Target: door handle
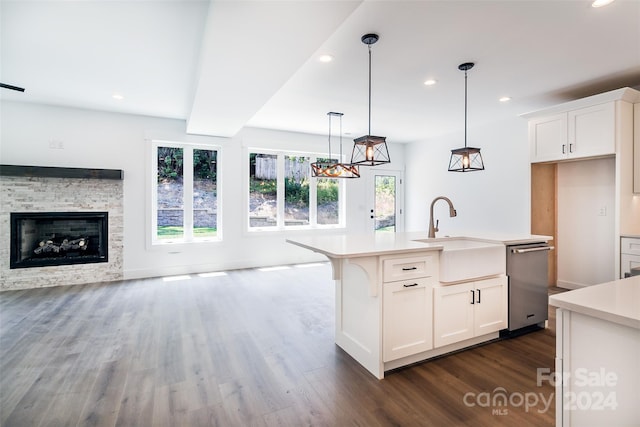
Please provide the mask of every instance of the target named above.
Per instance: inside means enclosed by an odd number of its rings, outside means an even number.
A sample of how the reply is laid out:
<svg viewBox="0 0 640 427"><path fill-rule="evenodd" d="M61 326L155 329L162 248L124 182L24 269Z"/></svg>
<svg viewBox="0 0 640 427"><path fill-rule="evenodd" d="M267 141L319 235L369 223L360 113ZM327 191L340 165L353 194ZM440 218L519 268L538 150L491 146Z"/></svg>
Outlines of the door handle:
<svg viewBox="0 0 640 427"><path fill-rule="evenodd" d="M470 291L472 295L471 303L472 305L475 304L475 292L474 290L470 290Z"/></svg>
<svg viewBox="0 0 640 427"><path fill-rule="evenodd" d="M511 253L518 254L532 252L543 251L547 251L555 249L554 246L542 246L538 247L521 249L512 249Z"/></svg>
<svg viewBox="0 0 640 427"><path fill-rule="evenodd" d="M481 291L479 288L477 291L478 299L477 297L477 302L478 304L481 303Z"/></svg>

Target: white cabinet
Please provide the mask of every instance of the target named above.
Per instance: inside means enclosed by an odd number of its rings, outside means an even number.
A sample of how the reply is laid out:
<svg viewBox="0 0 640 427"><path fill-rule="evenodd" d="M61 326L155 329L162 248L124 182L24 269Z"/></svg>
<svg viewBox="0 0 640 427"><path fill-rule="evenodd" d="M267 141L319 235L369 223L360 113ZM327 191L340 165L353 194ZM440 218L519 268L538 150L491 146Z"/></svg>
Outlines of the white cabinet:
<svg viewBox="0 0 640 427"><path fill-rule="evenodd" d="M529 135L531 154L531 162L541 162L580 158L592 157L615 154L615 101L550 115L533 118L529 122Z"/></svg>
<svg viewBox="0 0 640 427"><path fill-rule="evenodd" d="M621 278L624 278L631 274L631 269L636 268L640 268L640 238L626 237L621 237L621 267L620 272Z"/></svg>
<svg viewBox="0 0 640 427"><path fill-rule="evenodd" d="M384 318L383 361L389 361L419 353L433 348L432 329L432 282L427 278L403 281L384 284L383 294L384 302Z"/></svg>
<svg viewBox="0 0 640 427"><path fill-rule="evenodd" d="M565 308L557 308L556 313L556 363L555 372L543 373L543 381L555 381L556 391L556 426L562 427L605 426L640 426L640 412L637 408L640 394L640 370L638 364L640 349L640 329L618 322L621 315L606 311L625 304L606 304L612 300L608 296L600 300L606 302L592 310L599 314L582 314L583 309L578 301L575 311ZM607 289L612 296L624 293L617 289ZM588 312L599 303L595 299L589 302ZM627 312L633 317L633 309L629 305ZM632 292L623 294L631 296Z"/></svg>
<svg viewBox="0 0 640 427"><path fill-rule="evenodd" d="M383 276L385 280L383 284L383 361L387 362L433 349L432 309L432 289L437 280L437 252L433 254L415 257L383 259Z"/></svg>
<svg viewBox="0 0 640 427"><path fill-rule="evenodd" d="M567 113L562 113L553 115L536 118L529 121L529 135L531 155L531 162L538 162L554 160L566 158L567 147Z"/></svg>
<svg viewBox="0 0 640 427"><path fill-rule="evenodd" d="M507 279L505 276L454 285L434 287L434 347L439 347L455 343L460 341L498 331L507 327Z"/></svg>

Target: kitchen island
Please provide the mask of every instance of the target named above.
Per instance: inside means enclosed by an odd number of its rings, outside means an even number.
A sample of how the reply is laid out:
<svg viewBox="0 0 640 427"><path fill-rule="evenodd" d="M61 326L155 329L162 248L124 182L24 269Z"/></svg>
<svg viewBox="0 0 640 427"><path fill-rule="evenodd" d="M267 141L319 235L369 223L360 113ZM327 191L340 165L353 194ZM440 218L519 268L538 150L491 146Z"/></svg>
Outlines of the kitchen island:
<svg viewBox="0 0 640 427"><path fill-rule="evenodd" d="M508 290L505 261L505 245L547 241L549 236L482 236L469 233L463 236L429 239L426 233L373 233L365 235L325 235L287 239L289 243L323 254L330 259L336 287L336 306L335 339L337 344L376 377L382 379L387 371L498 338L499 331L507 327L507 300Z"/></svg>
<svg viewBox="0 0 640 427"><path fill-rule="evenodd" d="M549 298L550 305L557 307L556 316L556 373L551 379L556 385L556 425L561 426L636 426L640 425L640 320L640 276L628 278L554 295Z"/></svg>

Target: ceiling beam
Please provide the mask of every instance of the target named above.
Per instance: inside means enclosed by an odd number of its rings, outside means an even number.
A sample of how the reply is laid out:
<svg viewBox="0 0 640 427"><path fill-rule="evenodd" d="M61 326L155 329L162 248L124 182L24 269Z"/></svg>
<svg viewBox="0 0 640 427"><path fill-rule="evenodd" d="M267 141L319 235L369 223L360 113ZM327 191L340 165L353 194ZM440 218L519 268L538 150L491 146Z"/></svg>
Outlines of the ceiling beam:
<svg viewBox="0 0 640 427"><path fill-rule="evenodd" d="M211 1L201 52L199 71L192 108L187 123L187 133L227 137L234 136L317 50L363 1Z"/></svg>

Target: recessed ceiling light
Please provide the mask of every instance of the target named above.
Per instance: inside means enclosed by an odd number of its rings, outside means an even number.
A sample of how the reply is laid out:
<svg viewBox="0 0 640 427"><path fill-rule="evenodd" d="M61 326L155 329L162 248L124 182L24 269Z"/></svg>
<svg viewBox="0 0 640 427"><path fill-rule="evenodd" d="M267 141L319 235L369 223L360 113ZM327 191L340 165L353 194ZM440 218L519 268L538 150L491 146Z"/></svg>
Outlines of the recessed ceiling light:
<svg viewBox="0 0 640 427"><path fill-rule="evenodd" d="M327 63L333 61L333 56L328 54L323 54L325 55L321 55L318 59L320 62Z"/></svg>
<svg viewBox="0 0 640 427"><path fill-rule="evenodd" d="M429 79L425 81L424 80L424 84L428 86L435 85L437 81L434 79Z"/></svg>
<svg viewBox="0 0 640 427"><path fill-rule="evenodd" d="M592 7L596 8L605 6L611 3L616 0L594 0L592 3Z"/></svg>
<svg viewBox="0 0 640 427"><path fill-rule="evenodd" d="M501 97L499 99L500 102L507 102L511 100L511 97L505 96Z"/></svg>
<svg viewBox="0 0 640 427"><path fill-rule="evenodd" d="M124 96L123 95L118 93L114 93L112 96L113 99L119 100L123 100L124 98Z"/></svg>

